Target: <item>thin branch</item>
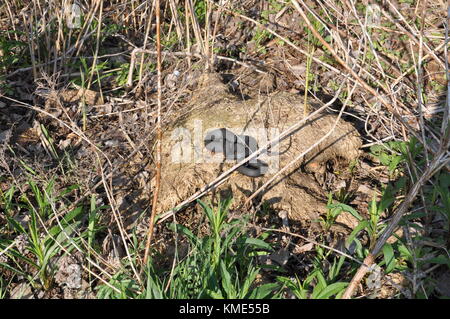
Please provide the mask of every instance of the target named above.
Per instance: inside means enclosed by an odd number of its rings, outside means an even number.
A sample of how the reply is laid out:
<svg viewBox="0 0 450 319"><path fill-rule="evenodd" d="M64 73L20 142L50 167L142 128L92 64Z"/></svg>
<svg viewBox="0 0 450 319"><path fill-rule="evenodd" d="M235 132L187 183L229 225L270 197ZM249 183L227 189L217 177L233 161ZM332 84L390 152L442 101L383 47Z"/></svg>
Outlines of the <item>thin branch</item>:
<svg viewBox="0 0 450 319"><path fill-rule="evenodd" d="M157 100L158 104L157 109L157 141L156 172L156 182L154 191L153 195L151 216L150 217L147 239L144 256L144 265L146 265L148 260L149 250L154 231L154 222L156 214L157 209L158 197L160 189L161 171L162 136L161 123L161 103L162 99L161 74L161 53L160 14L160 0L156 0L156 27L157 49Z"/></svg>

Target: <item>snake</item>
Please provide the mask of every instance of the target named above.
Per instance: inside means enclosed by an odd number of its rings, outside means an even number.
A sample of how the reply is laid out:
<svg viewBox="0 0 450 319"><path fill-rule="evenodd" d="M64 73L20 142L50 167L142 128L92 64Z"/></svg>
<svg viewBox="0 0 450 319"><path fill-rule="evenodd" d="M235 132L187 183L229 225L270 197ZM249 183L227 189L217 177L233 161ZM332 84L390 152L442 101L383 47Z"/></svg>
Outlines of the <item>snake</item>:
<svg viewBox="0 0 450 319"><path fill-rule="evenodd" d="M204 140L205 148L214 153L220 152L224 154L225 159L235 160L239 162L243 160L258 149L257 141L254 137L247 135L238 135L225 128L220 128L209 131L205 136ZM242 174L251 177L259 177L264 175L268 170L268 164L258 159L252 159L240 165L237 170Z"/></svg>

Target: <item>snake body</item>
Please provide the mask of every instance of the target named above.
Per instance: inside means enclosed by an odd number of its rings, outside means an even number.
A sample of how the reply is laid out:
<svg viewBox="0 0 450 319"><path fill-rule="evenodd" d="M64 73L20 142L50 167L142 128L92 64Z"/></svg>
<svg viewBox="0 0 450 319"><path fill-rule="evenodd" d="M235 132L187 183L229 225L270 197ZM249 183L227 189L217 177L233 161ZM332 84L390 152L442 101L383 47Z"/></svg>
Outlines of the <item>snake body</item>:
<svg viewBox="0 0 450 319"><path fill-rule="evenodd" d="M231 159L240 162L258 149L256 139L248 135L238 135L225 128L220 128L208 132L204 139L205 148L214 153L220 152L223 153L226 159ZM238 169L239 172L247 176L254 177L258 177L264 175L268 170L268 164L258 159L252 159L242 164Z"/></svg>

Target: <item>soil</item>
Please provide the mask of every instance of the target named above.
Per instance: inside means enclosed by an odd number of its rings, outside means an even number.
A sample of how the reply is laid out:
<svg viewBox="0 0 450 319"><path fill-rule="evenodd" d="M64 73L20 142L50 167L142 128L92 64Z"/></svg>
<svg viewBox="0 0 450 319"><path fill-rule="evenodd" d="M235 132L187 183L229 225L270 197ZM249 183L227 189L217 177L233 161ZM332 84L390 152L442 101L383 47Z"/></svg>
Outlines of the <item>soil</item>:
<svg viewBox="0 0 450 319"><path fill-rule="evenodd" d="M173 126L164 131L163 141L161 193L159 211L164 212L177 206L181 202L235 164L229 161L225 162L218 156L214 156L207 152L203 144L203 137L208 130L215 128L227 128L238 134L247 134L256 138L260 147L296 123L304 117L303 99L300 95L286 92L279 92L264 96L243 99L231 93L218 74L205 74L201 77L199 87L186 107L189 111L187 116L175 122ZM328 167L345 170L360 154L361 139L358 132L352 124L324 111L314 116L292 134L271 150L275 155L265 154L258 157L269 164L269 172L262 177L252 178L235 172L227 181L216 189L213 201L232 196L234 201L234 207L238 207L255 191L282 168L293 161L293 165L261 192L257 202L265 202L277 210L286 210L290 218L296 220L315 220L326 211L327 194L319 182L324 180ZM330 135L299 160L295 161L296 157L314 144L331 130ZM308 109L313 110L318 106L309 104ZM337 120L337 126L332 129Z"/></svg>

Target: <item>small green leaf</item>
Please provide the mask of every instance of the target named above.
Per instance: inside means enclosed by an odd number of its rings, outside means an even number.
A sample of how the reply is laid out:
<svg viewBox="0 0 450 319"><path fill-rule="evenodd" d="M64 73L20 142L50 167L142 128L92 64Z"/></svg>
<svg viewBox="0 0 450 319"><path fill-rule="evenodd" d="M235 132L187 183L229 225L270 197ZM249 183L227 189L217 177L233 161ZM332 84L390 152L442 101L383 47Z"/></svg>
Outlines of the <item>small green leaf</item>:
<svg viewBox="0 0 450 319"><path fill-rule="evenodd" d="M259 239L255 238L246 238L245 243L245 244L255 246L262 249L273 250L271 246L267 243Z"/></svg>
<svg viewBox="0 0 450 319"><path fill-rule="evenodd" d="M395 268L396 262L394 255L394 251L391 245L387 243L383 246L383 249L384 259L386 266L386 273L388 273L392 271Z"/></svg>
<svg viewBox="0 0 450 319"><path fill-rule="evenodd" d="M277 283L269 283L260 286L254 289L249 296L249 299L263 299L267 297L279 287L279 284Z"/></svg>
<svg viewBox="0 0 450 319"><path fill-rule="evenodd" d="M319 292L321 293L317 294L316 299L327 299L332 296L337 294L345 289L348 285L348 283L346 282L337 282L328 286L321 291Z"/></svg>
<svg viewBox="0 0 450 319"><path fill-rule="evenodd" d="M347 248L348 248L356 237L359 232L366 228L369 224L370 223L366 220L362 220L364 221L360 221L359 223L354 229L351 233L347 240L346 239L346 244Z"/></svg>

